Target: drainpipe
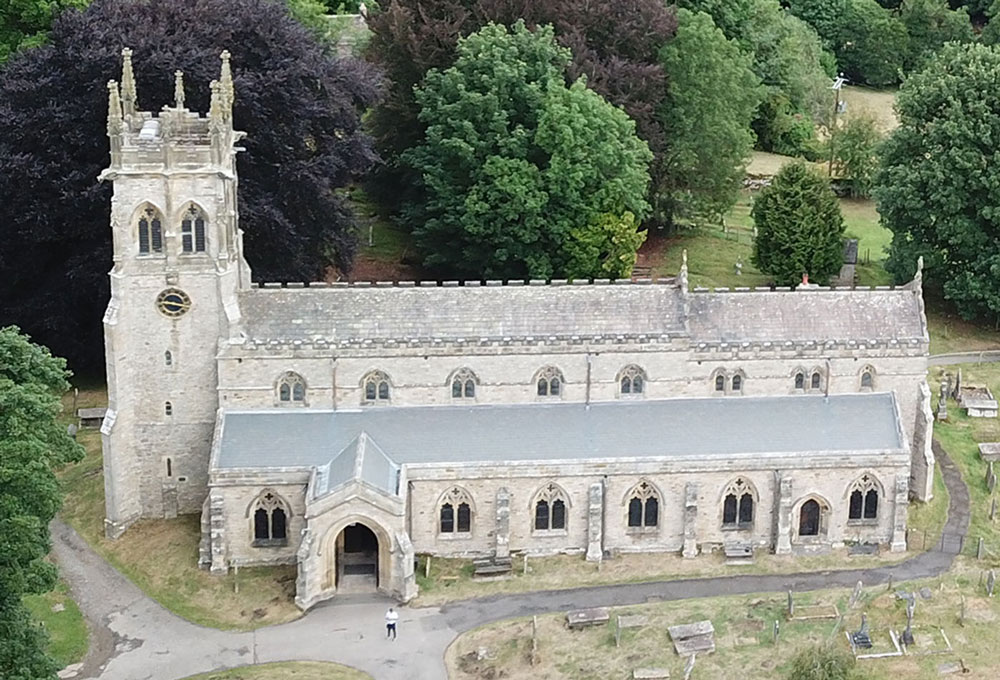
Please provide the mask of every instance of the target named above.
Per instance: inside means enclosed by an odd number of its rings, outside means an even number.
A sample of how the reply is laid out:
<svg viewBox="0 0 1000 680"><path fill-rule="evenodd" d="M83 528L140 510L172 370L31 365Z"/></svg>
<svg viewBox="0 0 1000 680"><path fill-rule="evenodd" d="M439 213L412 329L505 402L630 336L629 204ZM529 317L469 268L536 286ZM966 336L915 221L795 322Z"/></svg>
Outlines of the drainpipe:
<svg viewBox="0 0 1000 680"><path fill-rule="evenodd" d="M335 412L337 409L337 385L336 378L337 360L335 357L333 361L332 376L332 407Z"/></svg>
<svg viewBox="0 0 1000 680"><path fill-rule="evenodd" d="M826 358L825 362L826 366L825 396L825 400L828 401L831 376L831 363L829 358Z"/></svg>
<svg viewBox="0 0 1000 680"><path fill-rule="evenodd" d="M586 384L585 401L586 407L589 409L591 394L591 373L592 365L591 354L588 352L586 356L587 366L587 373Z"/></svg>

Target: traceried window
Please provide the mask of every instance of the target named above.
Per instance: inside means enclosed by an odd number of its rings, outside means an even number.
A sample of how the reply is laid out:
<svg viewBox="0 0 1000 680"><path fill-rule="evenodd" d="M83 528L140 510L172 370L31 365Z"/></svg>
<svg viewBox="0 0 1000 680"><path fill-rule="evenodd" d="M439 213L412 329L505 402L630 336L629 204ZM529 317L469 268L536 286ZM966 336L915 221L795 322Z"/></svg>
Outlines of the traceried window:
<svg viewBox="0 0 1000 680"><path fill-rule="evenodd" d="M290 514L285 503L273 492L269 490L265 490L254 503L251 509L253 521L253 539L252 546L257 547L282 546L287 544L287 525Z"/></svg>
<svg viewBox="0 0 1000 680"><path fill-rule="evenodd" d="M536 494L534 505L534 518L533 527L535 531L566 530L567 520L566 516L567 502L565 494L562 489L554 484L550 484Z"/></svg>
<svg viewBox="0 0 1000 680"><path fill-rule="evenodd" d="M723 507L723 519L722 524L724 529L749 529L753 527L755 506L755 493L751 485L745 479L738 478L727 486L724 494Z"/></svg>
<svg viewBox="0 0 1000 680"><path fill-rule="evenodd" d="M542 369L536 376L536 383L537 395L540 397L558 397L562 394L564 381L561 371L557 368L549 366Z"/></svg>
<svg viewBox="0 0 1000 680"><path fill-rule="evenodd" d="M162 217L156 209L148 205L141 210L138 221L139 254L163 253L162 223Z"/></svg>
<svg viewBox="0 0 1000 680"><path fill-rule="evenodd" d="M476 395L476 387L478 380L476 376L470 369L462 368L457 371L452 375L450 383L451 387L451 395L453 399L474 399Z"/></svg>
<svg viewBox="0 0 1000 680"><path fill-rule="evenodd" d="M306 386L302 377L296 373L288 372L281 376L277 384L278 400L281 404L290 405L294 404L301 405L305 403Z"/></svg>
<svg viewBox="0 0 1000 680"><path fill-rule="evenodd" d="M630 531L638 531L654 529L658 526L658 520L660 500L659 495L650 483L643 481L635 486L628 496L628 505L627 524Z"/></svg>
<svg viewBox="0 0 1000 680"><path fill-rule="evenodd" d="M441 534L471 534L472 500L465 490L455 486L445 494L440 504L439 515L439 530Z"/></svg>
<svg viewBox="0 0 1000 680"><path fill-rule="evenodd" d="M877 483L871 475L865 474L852 485L849 500L849 520L863 521L868 520L877 520L878 516L879 495Z"/></svg>
<svg viewBox="0 0 1000 680"><path fill-rule="evenodd" d="M633 365L629 365L622 369L618 377L619 391L621 396L640 396L645 392L646 382L646 376L644 371L640 367Z"/></svg>
<svg viewBox="0 0 1000 680"><path fill-rule="evenodd" d="M389 377L383 371L371 371L362 379L363 399L363 403L368 404L387 404L390 400L390 396L391 386Z"/></svg>
<svg viewBox="0 0 1000 680"><path fill-rule="evenodd" d="M206 248L205 229L206 222L205 215L197 206L191 205L184 213L181 224L182 246L183 253L205 252Z"/></svg>

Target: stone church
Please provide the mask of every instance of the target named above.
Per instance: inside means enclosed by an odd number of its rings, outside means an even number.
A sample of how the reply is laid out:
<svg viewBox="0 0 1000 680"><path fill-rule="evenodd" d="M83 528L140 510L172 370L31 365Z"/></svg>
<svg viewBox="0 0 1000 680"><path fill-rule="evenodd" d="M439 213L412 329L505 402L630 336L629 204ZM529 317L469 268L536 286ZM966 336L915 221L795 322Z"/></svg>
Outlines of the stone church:
<svg viewBox="0 0 1000 680"><path fill-rule="evenodd" d="M100 178L113 184L111 297L104 319L110 409L102 425L108 536L117 537L138 519L202 513L201 564L217 573L242 565L297 564L297 603L305 609L358 579L403 601L415 596L414 555L506 559L512 554L576 554L593 561L628 552L678 552L689 558L733 544L787 555L862 542L904 551L908 501L930 498L932 477L930 392L925 381L929 341L919 278L897 289L690 289L686 263L671 281L480 281L254 284L238 224L236 157L243 134L232 129L233 82L226 52L207 116L185 108L182 74L176 76L176 102L157 113L139 111L129 51L125 50L121 83L109 82L110 165Z"/></svg>

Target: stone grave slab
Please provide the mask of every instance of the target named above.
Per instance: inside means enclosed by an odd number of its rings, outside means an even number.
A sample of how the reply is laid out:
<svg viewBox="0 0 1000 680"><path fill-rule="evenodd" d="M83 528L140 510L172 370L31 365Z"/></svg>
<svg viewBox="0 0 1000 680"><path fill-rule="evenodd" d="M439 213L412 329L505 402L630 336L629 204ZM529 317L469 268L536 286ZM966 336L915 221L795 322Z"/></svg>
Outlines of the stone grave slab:
<svg viewBox="0 0 1000 680"><path fill-rule="evenodd" d="M714 634L714 627L709 619L689 624L684 624L668 627L668 632L678 654L682 656L687 656L698 653L709 653L715 651Z"/></svg>
<svg viewBox="0 0 1000 680"><path fill-rule="evenodd" d="M668 670L663 668L642 668L633 670L633 674L632 676L634 680L663 680L671 678Z"/></svg>
<svg viewBox="0 0 1000 680"><path fill-rule="evenodd" d="M857 555L879 555L879 545L871 543L856 543L848 547L848 555L854 556Z"/></svg>
<svg viewBox="0 0 1000 680"><path fill-rule="evenodd" d="M978 444L980 455L983 460L989 462L995 462L1000 461L1000 442L984 442Z"/></svg>
<svg viewBox="0 0 1000 680"><path fill-rule="evenodd" d="M594 608L575 610L566 613L567 626L571 629L574 629L605 624L611 619L607 608L600 607Z"/></svg>

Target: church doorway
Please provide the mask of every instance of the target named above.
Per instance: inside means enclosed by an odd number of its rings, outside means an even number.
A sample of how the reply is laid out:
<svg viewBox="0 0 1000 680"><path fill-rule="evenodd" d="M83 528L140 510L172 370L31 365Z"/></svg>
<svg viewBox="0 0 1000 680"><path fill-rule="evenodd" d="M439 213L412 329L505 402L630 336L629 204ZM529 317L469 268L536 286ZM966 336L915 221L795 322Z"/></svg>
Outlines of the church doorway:
<svg viewBox="0 0 1000 680"><path fill-rule="evenodd" d="M820 532L820 521L821 511L819 503L815 500L811 499L801 505L800 513L799 536L817 536Z"/></svg>
<svg viewBox="0 0 1000 680"><path fill-rule="evenodd" d="M380 547L378 537L370 528L360 522L345 526L336 540L336 556L337 574L336 587L338 592L369 592L377 590L379 583L379 555Z"/></svg>

